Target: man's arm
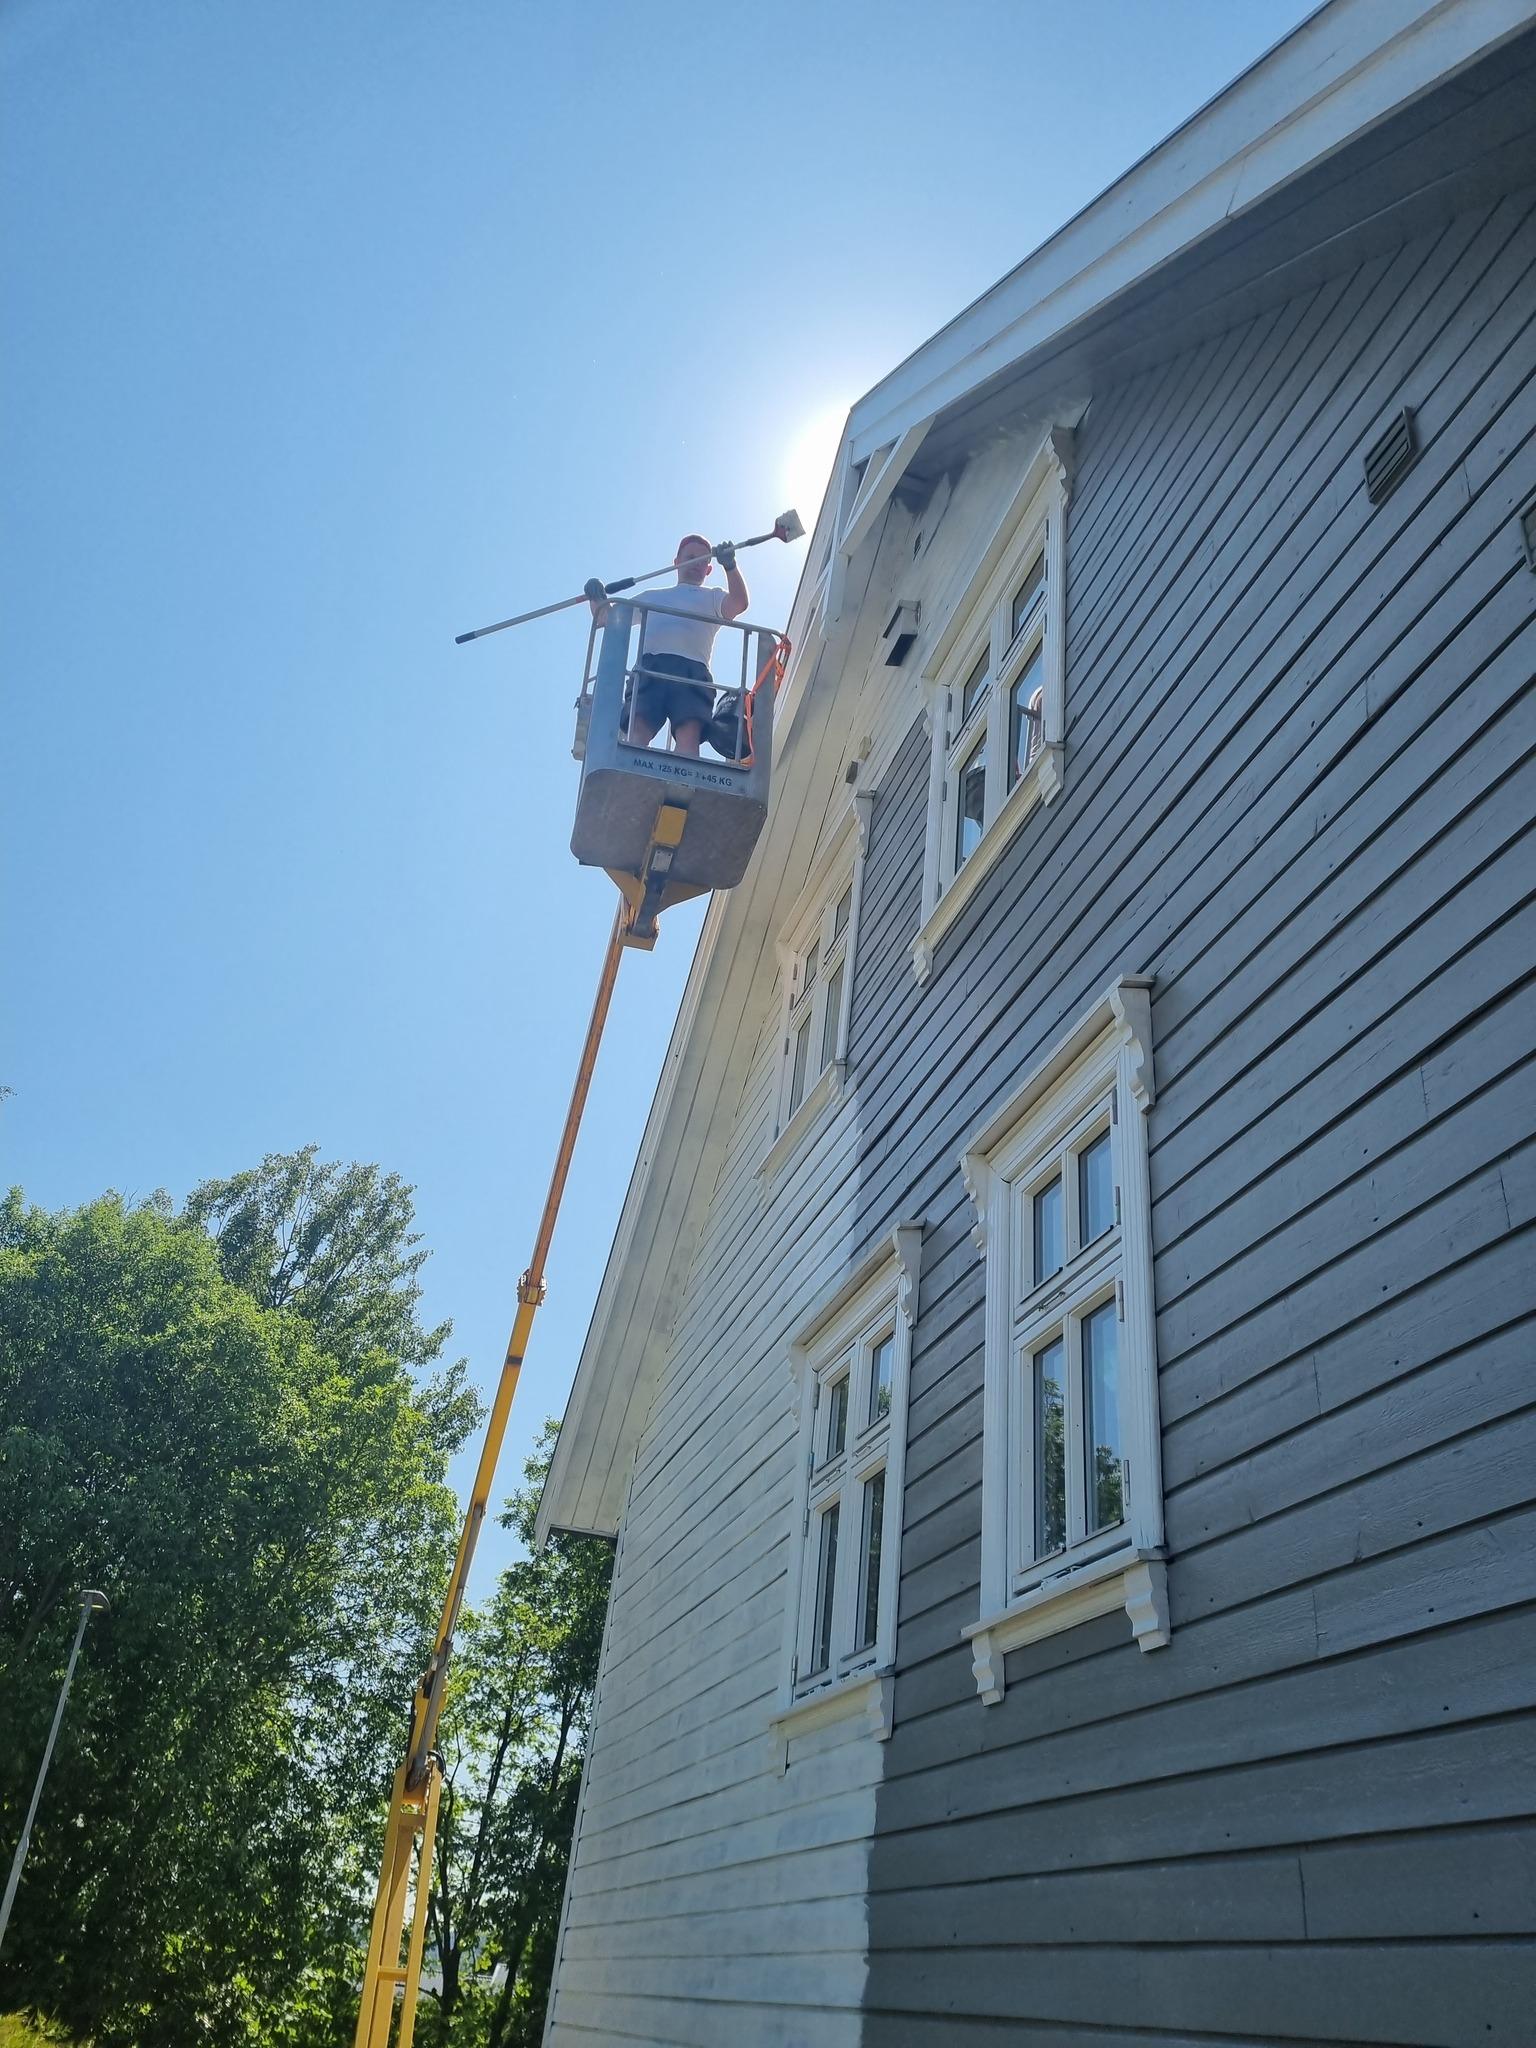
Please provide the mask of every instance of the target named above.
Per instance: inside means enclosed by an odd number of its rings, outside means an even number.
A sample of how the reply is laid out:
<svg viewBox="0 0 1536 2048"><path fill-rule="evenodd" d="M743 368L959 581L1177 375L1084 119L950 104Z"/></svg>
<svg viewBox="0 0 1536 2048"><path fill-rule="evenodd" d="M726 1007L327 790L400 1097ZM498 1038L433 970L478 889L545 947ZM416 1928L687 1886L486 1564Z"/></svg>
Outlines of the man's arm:
<svg viewBox="0 0 1536 2048"><path fill-rule="evenodd" d="M722 621L729 622L745 614L748 609L750 601L747 585L737 565L734 549L724 544L715 554L727 577L727 588L721 599L720 616Z"/></svg>

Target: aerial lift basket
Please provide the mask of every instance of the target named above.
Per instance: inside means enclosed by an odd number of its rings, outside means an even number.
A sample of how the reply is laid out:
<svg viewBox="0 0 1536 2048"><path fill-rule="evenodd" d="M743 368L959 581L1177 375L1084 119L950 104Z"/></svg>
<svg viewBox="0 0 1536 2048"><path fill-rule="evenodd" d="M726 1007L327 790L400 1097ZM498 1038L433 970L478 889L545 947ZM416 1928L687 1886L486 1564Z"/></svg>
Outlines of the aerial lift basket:
<svg viewBox="0 0 1536 2048"><path fill-rule="evenodd" d="M590 661L580 709L584 734L582 770L571 848L578 862L606 870L630 907L624 942L648 948L655 940L655 915L678 901L741 883L766 818L771 771L774 697L788 645L777 632L743 621L724 623L717 639L717 674L725 664L719 657L734 634L740 661L726 694L724 752L740 758L687 757L672 751L632 744L625 736L626 698L643 659L646 616L667 609L666 592L631 602L610 601L606 623L594 629L595 667Z"/></svg>

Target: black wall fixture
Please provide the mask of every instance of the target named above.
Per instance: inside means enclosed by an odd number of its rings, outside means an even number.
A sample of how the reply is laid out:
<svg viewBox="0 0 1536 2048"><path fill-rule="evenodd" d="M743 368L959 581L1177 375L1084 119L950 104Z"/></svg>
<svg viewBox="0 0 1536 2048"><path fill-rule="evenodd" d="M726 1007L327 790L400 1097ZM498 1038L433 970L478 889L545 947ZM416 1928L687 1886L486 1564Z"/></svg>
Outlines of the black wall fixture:
<svg viewBox="0 0 1536 2048"><path fill-rule="evenodd" d="M1419 448L1413 411L1405 407L1366 452L1364 460L1367 494L1372 505L1379 504L1393 491L1417 458Z"/></svg>

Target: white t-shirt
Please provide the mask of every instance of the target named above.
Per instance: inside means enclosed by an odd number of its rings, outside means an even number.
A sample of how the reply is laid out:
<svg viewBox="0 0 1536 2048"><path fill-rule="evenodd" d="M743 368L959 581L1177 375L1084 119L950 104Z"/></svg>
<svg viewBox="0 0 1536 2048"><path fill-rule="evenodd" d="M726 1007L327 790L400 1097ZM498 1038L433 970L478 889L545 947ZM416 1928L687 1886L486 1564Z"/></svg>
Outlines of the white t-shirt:
<svg viewBox="0 0 1536 2048"><path fill-rule="evenodd" d="M667 653L709 665L726 592L716 588L681 584L654 592L655 599L669 609L645 611L643 654ZM673 615L682 611L695 615L687 617Z"/></svg>

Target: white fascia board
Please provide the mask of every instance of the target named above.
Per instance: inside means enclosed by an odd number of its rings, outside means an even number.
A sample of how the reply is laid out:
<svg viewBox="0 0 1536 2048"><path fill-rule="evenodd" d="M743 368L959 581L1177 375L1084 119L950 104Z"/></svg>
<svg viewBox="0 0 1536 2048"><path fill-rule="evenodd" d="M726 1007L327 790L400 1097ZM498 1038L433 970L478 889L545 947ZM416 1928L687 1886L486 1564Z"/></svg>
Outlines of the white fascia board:
<svg viewBox="0 0 1536 2048"><path fill-rule="evenodd" d="M1094 314L1233 218L1245 213L1367 131L1536 21L1536 0L1331 0L859 401L849 418L850 455L855 462L895 439L910 425L933 417Z"/></svg>
<svg viewBox="0 0 1536 2048"><path fill-rule="evenodd" d="M603 1511L603 1497L611 1491L609 1474L594 1469L605 1410L615 1394L613 1371L605 1359L606 1344L622 1295L632 1294L637 1229L647 1209L652 1172L673 1105L727 899L718 893L709 904L640 1144L561 1425L536 1520L535 1542L541 1546L554 1528L616 1536L617 1519Z"/></svg>

